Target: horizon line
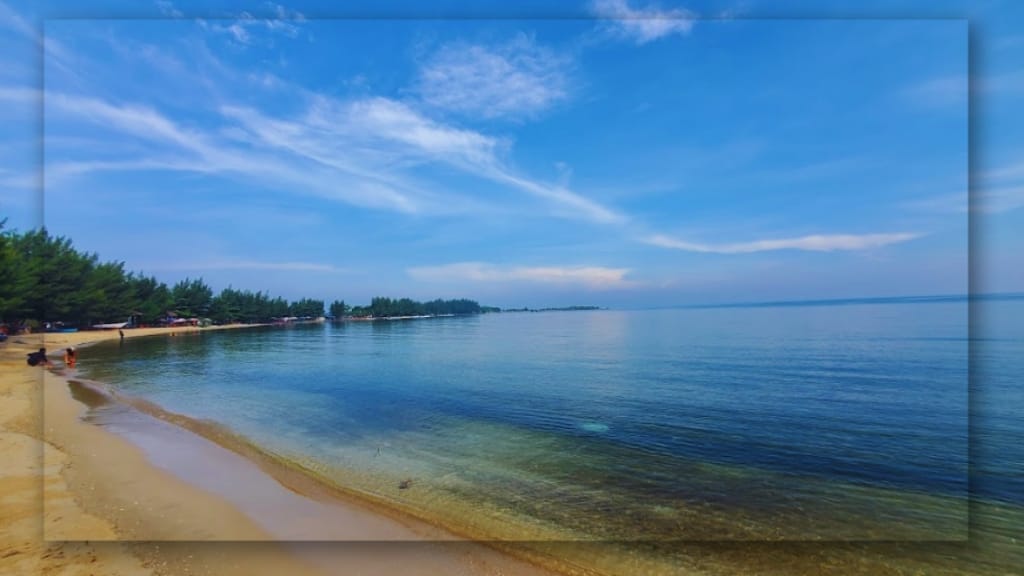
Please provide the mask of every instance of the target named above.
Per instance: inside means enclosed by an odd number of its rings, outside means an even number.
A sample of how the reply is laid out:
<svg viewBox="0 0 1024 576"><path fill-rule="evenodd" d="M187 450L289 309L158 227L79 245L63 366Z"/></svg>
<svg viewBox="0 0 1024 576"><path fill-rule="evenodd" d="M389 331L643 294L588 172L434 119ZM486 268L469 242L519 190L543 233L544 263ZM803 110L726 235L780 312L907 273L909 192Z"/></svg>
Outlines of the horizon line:
<svg viewBox="0 0 1024 576"><path fill-rule="evenodd" d="M973 294L969 293L955 294L884 296L813 299L758 301L690 304L673 304L660 306L642 307L631 307L613 308L623 310L701 309L714 308L767 307L806 306L850 305L857 304L939 303L946 302L988 300L1009 300L1024 299L1024 292L988 292Z"/></svg>

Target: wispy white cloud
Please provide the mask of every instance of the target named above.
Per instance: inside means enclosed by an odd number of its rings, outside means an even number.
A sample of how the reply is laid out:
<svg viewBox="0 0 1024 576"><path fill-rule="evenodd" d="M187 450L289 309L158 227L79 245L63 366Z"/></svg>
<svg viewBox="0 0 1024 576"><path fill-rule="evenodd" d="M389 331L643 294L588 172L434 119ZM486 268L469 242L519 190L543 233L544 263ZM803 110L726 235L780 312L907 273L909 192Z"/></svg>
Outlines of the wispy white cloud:
<svg viewBox="0 0 1024 576"><path fill-rule="evenodd" d="M22 190L37 190L39 186L39 175L34 171L16 171L0 167L0 188L11 190L11 189ZM11 200L5 197L6 202Z"/></svg>
<svg viewBox="0 0 1024 576"><path fill-rule="evenodd" d="M317 95L300 116L282 119L247 108L223 105L219 111L225 124L214 129L183 126L146 105L112 103L104 100L55 92L47 95L47 114L53 121L86 122L127 135L154 148L138 158L72 160L53 155L47 166L47 179L51 187L65 177L103 171L168 170L220 174L280 187L281 191L304 193L361 206L406 212L451 212L459 202L454 192L432 192L430 183L417 181L414 168L424 164L446 164L483 179L519 190L549 202L555 216L606 223L623 221L621 215L566 188L522 176L500 159L499 151L508 144L483 134L432 121L401 102L383 98L341 101ZM14 90L0 92L0 97L27 98L31 93ZM482 201L476 197L469 197L466 204Z"/></svg>
<svg viewBox="0 0 1024 576"><path fill-rule="evenodd" d="M12 30L25 37L36 39L38 32L28 21L15 11L8 6L4 2L0 2L0 28L4 28Z"/></svg>
<svg viewBox="0 0 1024 576"><path fill-rule="evenodd" d="M1024 184L988 187L976 190L971 194L969 200L967 193L944 194L906 202L902 206L907 209L915 211L939 214L965 214L970 212L982 214L999 214L1015 210L1024 206Z"/></svg>
<svg viewBox="0 0 1024 576"><path fill-rule="evenodd" d="M981 175L984 180L992 182L1009 180L1014 179L1024 179L1024 161L1022 161L983 172ZM1018 157L1024 156L1024 153L1019 153Z"/></svg>
<svg viewBox="0 0 1024 576"><path fill-rule="evenodd" d="M131 104L117 105L99 99L54 93L47 95L48 114L56 120L85 121L132 136L155 147L145 158L125 159L114 161L52 161L47 163L47 174L56 177L100 171L155 169L177 170L219 174L277 187L290 193L306 194L368 207L391 209L403 212L414 212L417 208L412 199L384 183L355 178L351 175L283 159L269 151L254 150L226 141L216 133L182 127L158 112L146 107Z"/></svg>
<svg viewBox="0 0 1024 576"><path fill-rule="evenodd" d="M225 29L229 32L236 42L243 44L249 44L251 39L250 35L243 23L246 20L240 20L240 21L230 25Z"/></svg>
<svg viewBox="0 0 1024 576"><path fill-rule="evenodd" d="M615 211L589 199L563 186L544 183L528 179L517 175L504 168L489 168L484 166L481 174L499 182L503 182L516 187L536 196L552 201L559 209L554 213L562 217L588 220L593 222L605 224L619 224L627 222L629 217L619 212Z"/></svg>
<svg viewBox="0 0 1024 576"><path fill-rule="evenodd" d="M939 214L964 214L968 213L987 214L999 214L1012 211L1024 207L1024 163L1013 163L977 173L970 194L966 191L942 193L921 197L902 203L901 207L912 211Z"/></svg>
<svg viewBox="0 0 1024 576"><path fill-rule="evenodd" d="M182 18L183 14L181 11L174 7L173 3L169 0L156 0L154 2L161 14L174 18Z"/></svg>
<svg viewBox="0 0 1024 576"><path fill-rule="evenodd" d="M1024 162L1017 162L980 173L979 182L973 191L971 209L987 213L1000 213L1015 210L1024 206Z"/></svg>
<svg viewBox="0 0 1024 576"><path fill-rule="evenodd" d="M969 200L967 191L942 194L910 200L900 204L901 208L917 212L940 214L963 214L969 212Z"/></svg>
<svg viewBox="0 0 1024 576"><path fill-rule="evenodd" d="M688 34L695 23L695 13L682 8L664 9L653 6L635 8L630 6L628 0L594 0L591 5L592 11L596 16L609 20L607 31L617 37L631 40L641 45L673 34Z"/></svg>
<svg viewBox="0 0 1024 576"><path fill-rule="evenodd" d="M933 78L909 86L903 90L903 96L916 104L932 107L943 107L957 105L966 105L969 89L969 81L967 75L952 75Z"/></svg>
<svg viewBox="0 0 1024 576"><path fill-rule="evenodd" d="M987 188L976 192L972 209L991 214L1008 212L1019 208L1024 207L1024 184L1019 184Z"/></svg>
<svg viewBox="0 0 1024 576"><path fill-rule="evenodd" d="M259 16L247 11L241 12L236 19L227 24L201 19L196 20L201 28L210 32L229 36L237 44L243 46L255 43L256 39L255 32L261 29L274 34L278 34L291 38L297 38L301 31L299 25L306 21L305 16L301 13L267 1L264 5L264 12L267 16Z"/></svg>
<svg viewBox="0 0 1024 576"><path fill-rule="evenodd" d="M447 164L472 175L511 187L550 202L556 216L606 223L622 222L622 215L563 186L541 182L518 173L499 157L510 144L474 131L455 127L431 120L404 103L381 97L344 101L318 96L303 116L289 120L274 119L252 110L225 107L224 114L240 121L243 127L267 145L288 150L323 164L403 189L415 187L409 181L398 176L404 169L427 163Z"/></svg>
<svg viewBox="0 0 1024 576"><path fill-rule="evenodd" d="M501 45L487 46L476 44L454 43L443 46L429 57L420 69L415 91L425 103L433 107L477 117L489 118L529 116L546 109L568 97L568 69L571 63L570 58L538 45L534 38L520 33L511 41Z"/></svg>
<svg viewBox="0 0 1024 576"><path fill-rule="evenodd" d="M66 71L70 71L71 54L62 44L51 38L44 38L39 29L3 2L0 2L0 29L12 30L22 37L42 47L46 58L47 63L57 66ZM5 65L10 64L5 61Z"/></svg>
<svg viewBox="0 0 1024 576"><path fill-rule="evenodd" d="M272 11L273 17L264 19L264 24L269 30L283 34L291 38L296 38L300 32L300 28L294 23L301 23L306 21L305 15L297 11L288 9L281 5L266 1L265 6Z"/></svg>
<svg viewBox="0 0 1024 576"><path fill-rule="evenodd" d="M986 215L1002 214L1024 207L1024 162L1012 162L977 171L973 174L970 193L966 190L967 186L963 185L961 191L950 191L927 195L923 195L899 204L902 208L916 212L939 214L963 214L972 213ZM1020 151L1008 157L1021 157ZM946 190L957 190L954 185Z"/></svg>
<svg viewBox="0 0 1024 576"><path fill-rule="evenodd" d="M565 180L554 184L528 175L507 160L513 142L430 117L412 103L381 97L340 99L316 93L273 76L270 88L295 103L288 114L236 105L226 82L254 82L208 54L201 65L215 71L222 85L208 91L211 105L220 119L191 125L154 107L56 92L47 94L47 115L59 125L89 122L101 129L133 137L119 140L145 144L149 149L137 151L135 157L83 157L82 148L48 156L47 177L51 185L66 177L102 171L173 170L223 175L276 188L285 193L310 194L363 207L386 209L406 213L462 213L475 210L495 211L509 190L524 193L542 201L528 213L602 223L624 223L625 216L570 188ZM431 165L449 166L481 180L484 185L455 189L438 185L428 173ZM161 72L180 79L183 75L198 83L211 74L189 74L187 63L162 57L162 53L142 49L126 56L159 61ZM531 58L544 53L525 35L512 47ZM275 17L300 22L304 17L275 4L267 4ZM31 93L11 90L1 96L26 100ZM245 12L240 20L246 29L259 18ZM60 136L60 132L50 129L47 136Z"/></svg>
<svg viewBox="0 0 1024 576"><path fill-rule="evenodd" d="M934 107L942 107L966 104L969 94L1000 95L1018 95L1024 93L1024 70L1015 70L997 74L983 75L977 74L972 76L962 75L952 75L933 78L906 87L903 91L903 96L919 104Z"/></svg>
<svg viewBox="0 0 1024 576"><path fill-rule="evenodd" d="M1024 69L1020 69L986 76L981 76L978 80L978 88L990 94L1004 94L1019 95L1024 93Z"/></svg>
<svg viewBox="0 0 1024 576"><path fill-rule="evenodd" d="M50 91L45 96L47 109L74 116L81 120L89 120L95 123L124 132L143 139L160 142L168 142L198 153L211 151L204 138L198 131L191 131L180 127L174 122L149 107L131 104L117 105L98 98L85 97Z"/></svg>
<svg viewBox="0 0 1024 576"><path fill-rule="evenodd" d="M626 275L631 271L627 268L614 268L595 266L502 266L481 262L460 262L434 266L412 267L407 270L408 275L419 282L519 282L555 285L572 285L595 289L611 289L635 286L636 282L626 279Z"/></svg>
<svg viewBox="0 0 1024 576"><path fill-rule="evenodd" d="M0 101L21 105L37 103L42 96L42 92L36 88L14 87L0 87Z"/></svg>
<svg viewBox="0 0 1024 576"><path fill-rule="evenodd" d="M713 15L715 18L721 20L731 20L751 14L751 2L744 0L735 3L731 6L722 9Z"/></svg>
<svg viewBox="0 0 1024 576"><path fill-rule="evenodd" d="M51 189L64 183L65 179L85 174L104 172L161 171L175 171L208 172L212 171L212 167L204 163L183 159L161 158L145 158L145 159L64 161L48 163L45 167L46 179Z"/></svg>
<svg viewBox="0 0 1024 576"><path fill-rule="evenodd" d="M661 234L649 236L643 239L645 243L666 248L693 252L727 254L750 253L791 249L796 250L826 252L835 251L850 251L871 249L912 240L922 235L915 233L882 233L878 234L848 235L843 234L823 235L812 235L794 238L760 240L737 243L712 244L689 242Z"/></svg>
<svg viewBox="0 0 1024 576"><path fill-rule="evenodd" d="M314 110L310 119L314 125L325 128L340 116L347 119L346 125L356 132L369 139L400 145L404 153L411 156L438 161L444 161L464 167L492 165L496 162L495 151L502 144L496 139L471 130L457 128L430 120L407 105L387 98L375 97L339 104L325 99L321 101L324 105Z"/></svg>

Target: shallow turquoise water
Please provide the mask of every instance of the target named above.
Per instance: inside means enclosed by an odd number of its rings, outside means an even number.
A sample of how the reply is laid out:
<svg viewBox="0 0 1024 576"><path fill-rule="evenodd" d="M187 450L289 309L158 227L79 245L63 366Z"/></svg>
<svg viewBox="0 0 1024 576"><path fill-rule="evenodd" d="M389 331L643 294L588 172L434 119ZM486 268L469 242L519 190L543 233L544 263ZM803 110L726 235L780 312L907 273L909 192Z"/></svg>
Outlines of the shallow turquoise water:
<svg viewBox="0 0 1024 576"><path fill-rule="evenodd" d="M986 302L985 317L969 341L966 301L818 306L491 314L473 317L269 328L127 341L88 349L78 364L86 376L185 415L222 423L260 445L337 481L492 539L960 540L966 537L968 486L985 499L1021 505L1021 425L1006 407L1022 404L1011 374L1022 374L1024 301ZM413 479L413 489L397 490L399 480ZM969 449L973 446L973 477L969 484ZM968 395L969 366L975 372Z"/></svg>

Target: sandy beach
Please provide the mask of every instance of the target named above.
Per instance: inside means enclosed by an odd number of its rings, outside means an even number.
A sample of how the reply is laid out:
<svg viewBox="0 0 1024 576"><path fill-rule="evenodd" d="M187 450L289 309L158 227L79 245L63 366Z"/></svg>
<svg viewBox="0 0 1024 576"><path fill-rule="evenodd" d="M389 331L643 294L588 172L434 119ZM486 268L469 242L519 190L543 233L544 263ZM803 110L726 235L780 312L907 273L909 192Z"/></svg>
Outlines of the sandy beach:
<svg viewBox="0 0 1024 576"><path fill-rule="evenodd" d="M968 546L961 543L717 543L680 543L672 556L656 560L627 547L616 550L610 543L533 543L529 546L507 545L501 550L463 539L428 524L318 489L316 481L274 467L225 440L213 441L182 426L171 417L146 423L145 430L158 433L125 438L83 418L91 407L105 400L63 373L60 349L118 337L114 331L17 336L0 345L0 514L0 574L224 575L514 575L595 574L582 566L601 556L602 573L615 574L973 574L1004 573L1006 551L1014 548L1009 538L988 532ZM1011 517L996 509L978 508L973 512L1001 534L1010 534ZM45 344L55 365L50 369L27 367L24 354ZM126 337L172 337L167 329L126 330Z"/></svg>
<svg viewBox="0 0 1024 576"><path fill-rule="evenodd" d="M549 572L482 545L457 539L423 523L397 517L334 498L312 498L294 485L287 488L255 462L177 427L162 438L180 439L182 446L139 446L82 419L90 398L74 398L60 360L62 348L118 338L118 331L16 335L0 346L0 455L5 464L1 477L0 573L91 574L508 574L541 575ZM25 354L45 345L55 366L48 370L26 366ZM170 336L169 328L125 330L126 338ZM217 328L174 329L175 336L192 331L223 329ZM310 544L282 540L349 540ZM255 521L253 517L277 519L271 523ZM235 502L224 496L235 493Z"/></svg>

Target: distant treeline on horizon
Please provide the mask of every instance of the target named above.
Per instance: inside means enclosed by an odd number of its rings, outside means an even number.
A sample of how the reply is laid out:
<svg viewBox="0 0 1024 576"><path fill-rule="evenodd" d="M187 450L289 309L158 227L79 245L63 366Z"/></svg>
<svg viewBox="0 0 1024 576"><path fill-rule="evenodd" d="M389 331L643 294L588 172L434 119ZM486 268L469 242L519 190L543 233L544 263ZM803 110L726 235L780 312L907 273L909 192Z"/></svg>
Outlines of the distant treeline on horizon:
<svg viewBox="0 0 1024 576"><path fill-rule="evenodd" d="M520 308L505 308L503 312L537 312L560 311L586 311L601 310L602 308L598 306L580 305L572 305L574 306L535 308L526 307Z"/></svg>
<svg viewBox="0 0 1024 576"><path fill-rule="evenodd" d="M146 325L161 324L170 316L182 318L207 318L216 323L260 323L288 317L321 317L325 315L324 300L305 298L290 302L281 297L271 297L268 293L226 288L216 295L202 279L185 278L170 287L154 277L125 271L123 262L100 262L97 254L77 251L69 238L52 236L44 229L21 233L3 230L4 220L0 220L0 323L16 324L61 323L67 326L87 326L99 323L131 321ZM330 316L399 316L479 313L501 311L467 299L438 300L422 303L405 298L399 299L377 297L367 306L347 307L343 300L335 300L330 307Z"/></svg>
<svg viewBox="0 0 1024 576"><path fill-rule="evenodd" d="M343 301L337 300L330 305L329 316L336 318L341 318L346 316L359 317L396 317L419 316L459 315L500 312L500 308L483 306L475 301L467 299L455 299L447 300L437 299L426 302L421 302L406 298L394 299L386 297L373 297L369 306L356 306L349 308Z"/></svg>

